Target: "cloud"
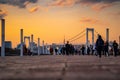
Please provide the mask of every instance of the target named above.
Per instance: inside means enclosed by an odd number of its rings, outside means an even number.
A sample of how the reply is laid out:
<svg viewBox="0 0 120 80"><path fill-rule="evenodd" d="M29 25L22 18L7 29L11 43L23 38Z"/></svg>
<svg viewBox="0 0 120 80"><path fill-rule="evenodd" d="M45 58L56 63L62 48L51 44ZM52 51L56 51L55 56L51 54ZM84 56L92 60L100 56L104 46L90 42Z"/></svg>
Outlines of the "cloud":
<svg viewBox="0 0 120 80"><path fill-rule="evenodd" d="M95 11L100 11L106 8L110 8L109 7L113 6L113 4L107 4L100 3L96 4L90 7Z"/></svg>
<svg viewBox="0 0 120 80"><path fill-rule="evenodd" d="M120 0L53 0L53 2L49 5L52 6L61 6L59 7L70 6L77 5L78 4L82 6L87 6L96 11L100 11L106 8L108 8L114 5L116 4L114 3L120 2Z"/></svg>
<svg viewBox="0 0 120 80"><path fill-rule="evenodd" d="M54 2L49 5L52 6L58 6L62 7L66 6L70 6L74 5L75 1L76 0L55 0Z"/></svg>
<svg viewBox="0 0 120 80"><path fill-rule="evenodd" d="M82 23L93 24L103 25L107 25L107 23L101 21L93 18L91 18L84 17L80 19L81 24Z"/></svg>
<svg viewBox="0 0 120 80"><path fill-rule="evenodd" d="M31 13L38 11L39 7L40 6L35 6L37 7L34 7L30 9L29 10L30 14Z"/></svg>
<svg viewBox="0 0 120 80"><path fill-rule="evenodd" d="M120 2L120 0L76 0L76 4L81 4L82 5L92 7L90 8L96 11L100 11L106 8L108 8L117 4L117 2Z"/></svg>
<svg viewBox="0 0 120 80"><path fill-rule="evenodd" d="M120 2L120 0L76 0L76 3L79 4L86 4L86 5L90 4L103 3L107 3L105 4L110 3L108 4L116 2Z"/></svg>
<svg viewBox="0 0 120 80"><path fill-rule="evenodd" d="M0 19L5 18L3 17L7 16L7 11L3 10L0 9Z"/></svg>
<svg viewBox="0 0 120 80"><path fill-rule="evenodd" d="M118 12L116 13L114 14L120 16L120 12Z"/></svg>
<svg viewBox="0 0 120 80"><path fill-rule="evenodd" d="M119 18L120 18L120 11L116 12L112 12L107 15L110 15L116 18L116 19Z"/></svg>
<svg viewBox="0 0 120 80"><path fill-rule="evenodd" d="M120 12L114 12L116 13L112 13L112 15L119 16L120 16Z"/></svg>
<svg viewBox="0 0 120 80"><path fill-rule="evenodd" d="M36 6L31 8L27 11L29 11L31 13L35 12L39 10L46 11L48 11L48 9L49 8L40 6Z"/></svg>
<svg viewBox="0 0 120 80"><path fill-rule="evenodd" d="M30 3L35 3L39 0L0 0L0 4L5 4L9 5L18 6L20 8L24 8Z"/></svg>
<svg viewBox="0 0 120 80"><path fill-rule="evenodd" d="M94 24L100 21L98 21L98 20L90 18L82 17L84 18L81 18L80 22L87 23Z"/></svg>

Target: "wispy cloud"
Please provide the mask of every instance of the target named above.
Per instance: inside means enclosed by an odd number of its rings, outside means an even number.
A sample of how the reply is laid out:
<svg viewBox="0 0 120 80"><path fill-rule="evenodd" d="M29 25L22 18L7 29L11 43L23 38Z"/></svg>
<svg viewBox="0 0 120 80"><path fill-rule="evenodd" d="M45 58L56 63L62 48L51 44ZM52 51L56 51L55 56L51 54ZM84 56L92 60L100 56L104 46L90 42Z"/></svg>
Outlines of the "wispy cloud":
<svg viewBox="0 0 120 80"><path fill-rule="evenodd" d="M0 9L0 19L4 18L7 14L7 11Z"/></svg>
<svg viewBox="0 0 120 80"><path fill-rule="evenodd" d="M106 8L108 8L117 4L117 2L120 2L120 0L77 0L76 3L77 4L81 4L82 5L91 7L91 9L93 9L95 11L100 11Z"/></svg>
<svg viewBox="0 0 120 80"><path fill-rule="evenodd" d="M108 4L116 2L120 2L120 0L76 0L76 3L79 4L86 4L86 5L99 3L105 3L107 4L110 3Z"/></svg>
<svg viewBox="0 0 120 80"><path fill-rule="evenodd" d="M49 8L40 6L36 6L31 8L27 11L29 11L31 13L35 12L39 10L46 11L48 11L48 9Z"/></svg>
<svg viewBox="0 0 120 80"><path fill-rule="evenodd" d="M6 4L10 5L17 6L20 8L24 8L30 3L35 3L39 0L0 0L0 4Z"/></svg>
<svg viewBox="0 0 120 80"><path fill-rule="evenodd" d="M117 12L114 14L120 16L120 12Z"/></svg>
<svg viewBox="0 0 120 80"><path fill-rule="evenodd" d="M116 16L120 16L120 10L119 12L109 13Z"/></svg>
<svg viewBox="0 0 120 80"><path fill-rule="evenodd" d="M80 22L93 24L100 22L99 21L95 19L84 17L82 18L81 18Z"/></svg>
<svg viewBox="0 0 120 80"><path fill-rule="evenodd" d="M53 2L49 5L52 6L58 6L62 7L67 6L72 6L77 4L78 6L78 4L82 6L85 6L92 7L90 8L96 11L100 11L106 8L108 8L114 5L116 4L114 3L120 2L120 0L53 0Z"/></svg>
<svg viewBox="0 0 120 80"><path fill-rule="evenodd" d="M92 5L91 8L95 11L100 11L106 8L112 7L114 5L112 4L107 4L103 3L105 4L101 3L97 3L99 4Z"/></svg>
<svg viewBox="0 0 120 80"><path fill-rule="evenodd" d="M94 24L103 25L107 25L107 23L101 21L96 19L87 17L84 17L80 19L81 24L82 23L83 23L87 24L85 23L90 24Z"/></svg>
<svg viewBox="0 0 120 80"><path fill-rule="evenodd" d="M66 6L70 6L74 5L75 1L76 0L55 0L54 2L49 5L52 6L58 6L62 7Z"/></svg>
<svg viewBox="0 0 120 80"><path fill-rule="evenodd" d="M33 13L34 12L38 11L39 7L40 6L35 6L37 7L34 7L30 9L29 8L29 12Z"/></svg>
<svg viewBox="0 0 120 80"><path fill-rule="evenodd" d="M110 15L117 20L119 17L120 19L120 11L115 11L117 12L112 12L107 14Z"/></svg>

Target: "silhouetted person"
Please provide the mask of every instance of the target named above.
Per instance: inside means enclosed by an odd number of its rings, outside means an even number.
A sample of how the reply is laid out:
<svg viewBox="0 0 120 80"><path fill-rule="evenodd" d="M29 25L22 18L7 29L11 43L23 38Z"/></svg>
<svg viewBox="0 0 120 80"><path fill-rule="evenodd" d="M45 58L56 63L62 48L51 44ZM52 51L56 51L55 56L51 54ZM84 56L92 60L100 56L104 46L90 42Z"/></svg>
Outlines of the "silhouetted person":
<svg viewBox="0 0 120 80"><path fill-rule="evenodd" d="M29 48L28 50L28 55L32 55L32 54Z"/></svg>
<svg viewBox="0 0 120 80"><path fill-rule="evenodd" d="M69 51L71 55L74 55L75 49L73 45L71 43L70 46Z"/></svg>
<svg viewBox="0 0 120 80"><path fill-rule="evenodd" d="M56 47L55 50L56 56L58 53L58 49Z"/></svg>
<svg viewBox="0 0 120 80"><path fill-rule="evenodd" d="M62 47L60 51L62 54L63 55L65 55L66 51L66 48L64 47Z"/></svg>
<svg viewBox="0 0 120 80"><path fill-rule="evenodd" d="M113 44L114 56L117 56L118 48L118 42L117 44L116 40L114 40Z"/></svg>
<svg viewBox="0 0 120 80"><path fill-rule="evenodd" d="M89 56L90 52L90 47L87 47L87 53Z"/></svg>
<svg viewBox="0 0 120 80"><path fill-rule="evenodd" d="M101 53L103 49L104 43L103 39L102 39L101 35L98 35L98 38L96 42L96 46L97 52L100 58L101 58Z"/></svg>
<svg viewBox="0 0 120 80"><path fill-rule="evenodd" d="M109 44L107 40L104 44L104 50L105 56L109 56Z"/></svg>
<svg viewBox="0 0 120 80"><path fill-rule="evenodd" d="M25 44L23 46L23 52L26 56L27 54L27 48Z"/></svg>
<svg viewBox="0 0 120 80"><path fill-rule="evenodd" d="M82 55L84 55L85 48L83 44L81 49L82 51Z"/></svg>
<svg viewBox="0 0 120 80"><path fill-rule="evenodd" d="M65 44L66 50L66 55L69 55L70 53L70 45L68 40L66 46Z"/></svg>
<svg viewBox="0 0 120 80"><path fill-rule="evenodd" d="M53 49L50 45L50 54L53 55Z"/></svg>

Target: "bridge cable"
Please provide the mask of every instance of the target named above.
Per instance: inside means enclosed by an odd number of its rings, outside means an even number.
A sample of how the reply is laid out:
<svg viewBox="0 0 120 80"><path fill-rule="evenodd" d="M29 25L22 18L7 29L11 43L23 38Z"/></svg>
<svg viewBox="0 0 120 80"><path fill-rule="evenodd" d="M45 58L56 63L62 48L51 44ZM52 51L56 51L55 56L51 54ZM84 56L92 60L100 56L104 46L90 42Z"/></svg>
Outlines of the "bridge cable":
<svg viewBox="0 0 120 80"><path fill-rule="evenodd" d="M73 37L69 39L68 40L68 41L72 40L80 35L84 32L86 31L84 29L83 31Z"/></svg>
<svg viewBox="0 0 120 80"><path fill-rule="evenodd" d="M72 42L77 40L81 38L85 35L86 35L85 32L84 34L75 39L74 39L69 42Z"/></svg>

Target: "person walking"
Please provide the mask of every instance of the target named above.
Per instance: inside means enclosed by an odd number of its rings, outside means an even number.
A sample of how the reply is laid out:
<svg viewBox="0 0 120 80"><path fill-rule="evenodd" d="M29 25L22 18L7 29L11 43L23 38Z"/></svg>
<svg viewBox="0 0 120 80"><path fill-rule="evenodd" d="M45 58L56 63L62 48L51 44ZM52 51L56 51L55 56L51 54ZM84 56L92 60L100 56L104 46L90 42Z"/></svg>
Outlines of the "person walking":
<svg viewBox="0 0 120 80"><path fill-rule="evenodd" d="M104 45L104 50L105 56L109 56L109 44L107 40Z"/></svg>
<svg viewBox="0 0 120 80"><path fill-rule="evenodd" d="M81 50L82 51L82 55L86 54L85 53L85 46L83 44Z"/></svg>
<svg viewBox="0 0 120 80"><path fill-rule="evenodd" d="M101 58L101 53L103 49L104 43L103 39L102 39L101 35L98 35L98 39L96 41L96 46L97 52L100 58Z"/></svg>
<svg viewBox="0 0 120 80"><path fill-rule="evenodd" d="M90 55L90 48L91 47L87 46L87 54Z"/></svg>
<svg viewBox="0 0 120 80"><path fill-rule="evenodd" d="M66 46L65 44L66 51L66 55L69 55L70 53L70 45L68 40Z"/></svg>
<svg viewBox="0 0 120 80"><path fill-rule="evenodd" d="M53 55L53 49L50 45L50 54Z"/></svg>
<svg viewBox="0 0 120 80"><path fill-rule="evenodd" d="M114 56L116 57L117 56L118 48L118 42L117 44L116 40L114 40L113 45Z"/></svg>

